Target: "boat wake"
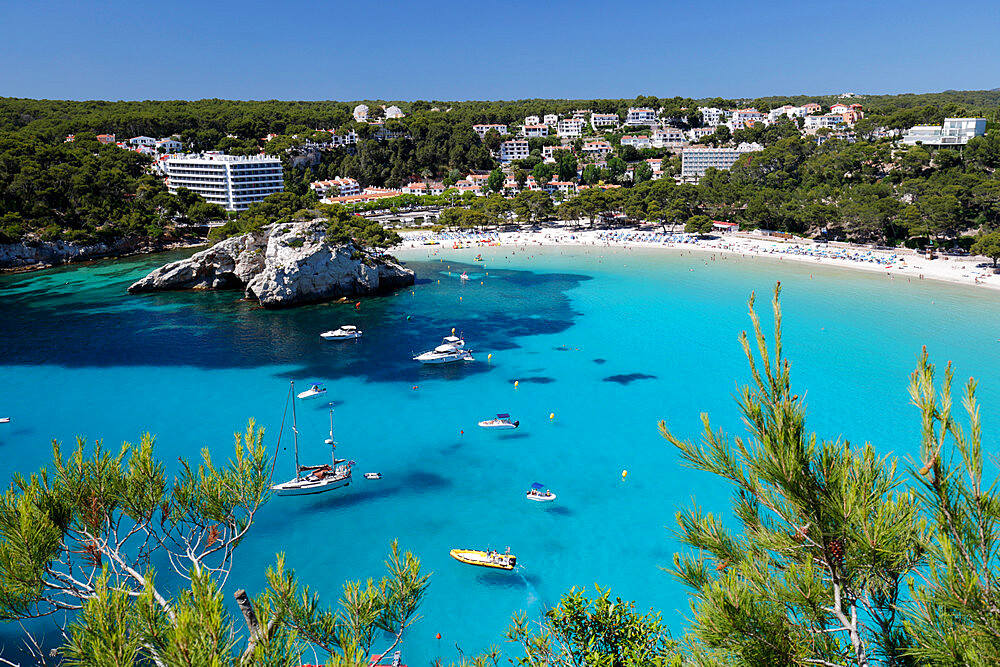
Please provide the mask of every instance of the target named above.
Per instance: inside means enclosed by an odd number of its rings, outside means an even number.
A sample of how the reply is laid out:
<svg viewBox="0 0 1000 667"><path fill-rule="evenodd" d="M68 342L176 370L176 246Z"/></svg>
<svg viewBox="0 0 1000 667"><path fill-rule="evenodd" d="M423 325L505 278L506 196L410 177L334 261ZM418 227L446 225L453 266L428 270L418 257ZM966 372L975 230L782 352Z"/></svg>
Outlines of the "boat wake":
<svg viewBox="0 0 1000 667"><path fill-rule="evenodd" d="M518 565L515 570L524 583L527 595L526 596L526 607L530 609L535 603L541 604L540 594L525 574L526 570L523 565Z"/></svg>

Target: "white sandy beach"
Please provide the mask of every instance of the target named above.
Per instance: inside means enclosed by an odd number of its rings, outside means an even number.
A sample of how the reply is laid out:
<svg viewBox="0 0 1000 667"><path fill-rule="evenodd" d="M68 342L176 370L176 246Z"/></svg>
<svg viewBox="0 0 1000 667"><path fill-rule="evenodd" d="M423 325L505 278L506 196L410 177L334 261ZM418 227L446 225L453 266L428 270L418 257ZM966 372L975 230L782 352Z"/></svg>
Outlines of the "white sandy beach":
<svg viewBox="0 0 1000 667"><path fill-rule="evenodd" d="M693 251L767 257L811 264L880 272L890 276L943 281L977 287L1000 289L1000 274L994 274L991 260L981 257L958 257L937 255L933 260L906 248L888 250L843 243L819 243L798 239L788 241L737 233L727 233L705 239L682 233L664 233L660 230L619 229L582 231L560 226L550 226L539 231L495 232L430 232L418 231L402 232L403 248L433 248L443 251L458 247L464 248L489 245L512 246L568 246L646 248L659 248L669 251Z"/></svg>

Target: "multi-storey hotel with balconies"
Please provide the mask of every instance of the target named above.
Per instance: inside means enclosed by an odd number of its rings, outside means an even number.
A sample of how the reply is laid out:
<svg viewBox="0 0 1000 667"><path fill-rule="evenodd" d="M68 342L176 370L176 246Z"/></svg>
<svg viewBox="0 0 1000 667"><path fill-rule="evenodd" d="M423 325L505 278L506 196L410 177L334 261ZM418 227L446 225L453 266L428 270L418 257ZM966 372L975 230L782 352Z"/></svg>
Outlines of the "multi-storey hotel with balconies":
<svg viewBox="0 0 1000 667"><path fill-rule="evenodd" d="M163 168L166 174L168 188L171 193L176 193L180 187L186 188L200 195L210 203L219 204L228 210L240 211L272 194L283 191L283 172L280 159L270 156L236 156L208 153L197 155L179 155L165 159Z"/></svg>

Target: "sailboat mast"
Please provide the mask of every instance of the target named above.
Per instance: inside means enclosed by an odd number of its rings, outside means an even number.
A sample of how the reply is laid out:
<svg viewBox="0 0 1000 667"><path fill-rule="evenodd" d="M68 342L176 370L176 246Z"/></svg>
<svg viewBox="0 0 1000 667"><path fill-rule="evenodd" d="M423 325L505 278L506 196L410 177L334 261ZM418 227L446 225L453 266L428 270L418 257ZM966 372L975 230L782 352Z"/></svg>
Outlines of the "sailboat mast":
<svg viewBox="0 0 1000 667"><path fill-rule="evenodd" d="M336 470L335 447L335 443L333 433L333 414L332 403L330 403L330 408L329 413L330 421L329 442L331 446L331 450L332 464L334 470Z"/></svg>
<svg viewBox="0 0 1000 667"><path fill-rule="evenodd" d="M293 423L292 428L294 436L295 469L295 476L296 482L299 478L299 474L300 470L299 465L297 436L298 436L295 404L296 398L294 391L294 381L292 381L292 396L293 418Z"/></svg>

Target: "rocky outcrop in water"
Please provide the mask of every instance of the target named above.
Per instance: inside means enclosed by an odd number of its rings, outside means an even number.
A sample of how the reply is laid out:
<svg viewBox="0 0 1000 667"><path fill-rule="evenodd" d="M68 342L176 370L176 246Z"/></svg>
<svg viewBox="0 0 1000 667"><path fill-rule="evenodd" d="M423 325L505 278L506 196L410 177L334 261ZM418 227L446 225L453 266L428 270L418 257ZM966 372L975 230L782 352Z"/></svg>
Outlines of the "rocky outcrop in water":
<svg viewBox="0 0 1000 667"><path fill-rule="evenodd" d="M0 270L17 269L40 269L67 263L85 261L107 257L113 257L140 252L149 251L147 244L132 239L119 239L115 241L86 244L70 243L62 241L42 241L38 240L7 244L0 244Z"/></svg>
<svg viewBox="0 0 1000 667"><path fill-rule="evenodd" d="M168 264L154 271L128 288L129 293L191 289L244 289L246 298L258 301L266 308L277 308L350 296L370 294L414 284L414 272L386 258L372 258L356 249L352 244L336 245L328 243L324 224L320 222L277 224L261 232L250 233L227 239L186 259Z"/></svg>

